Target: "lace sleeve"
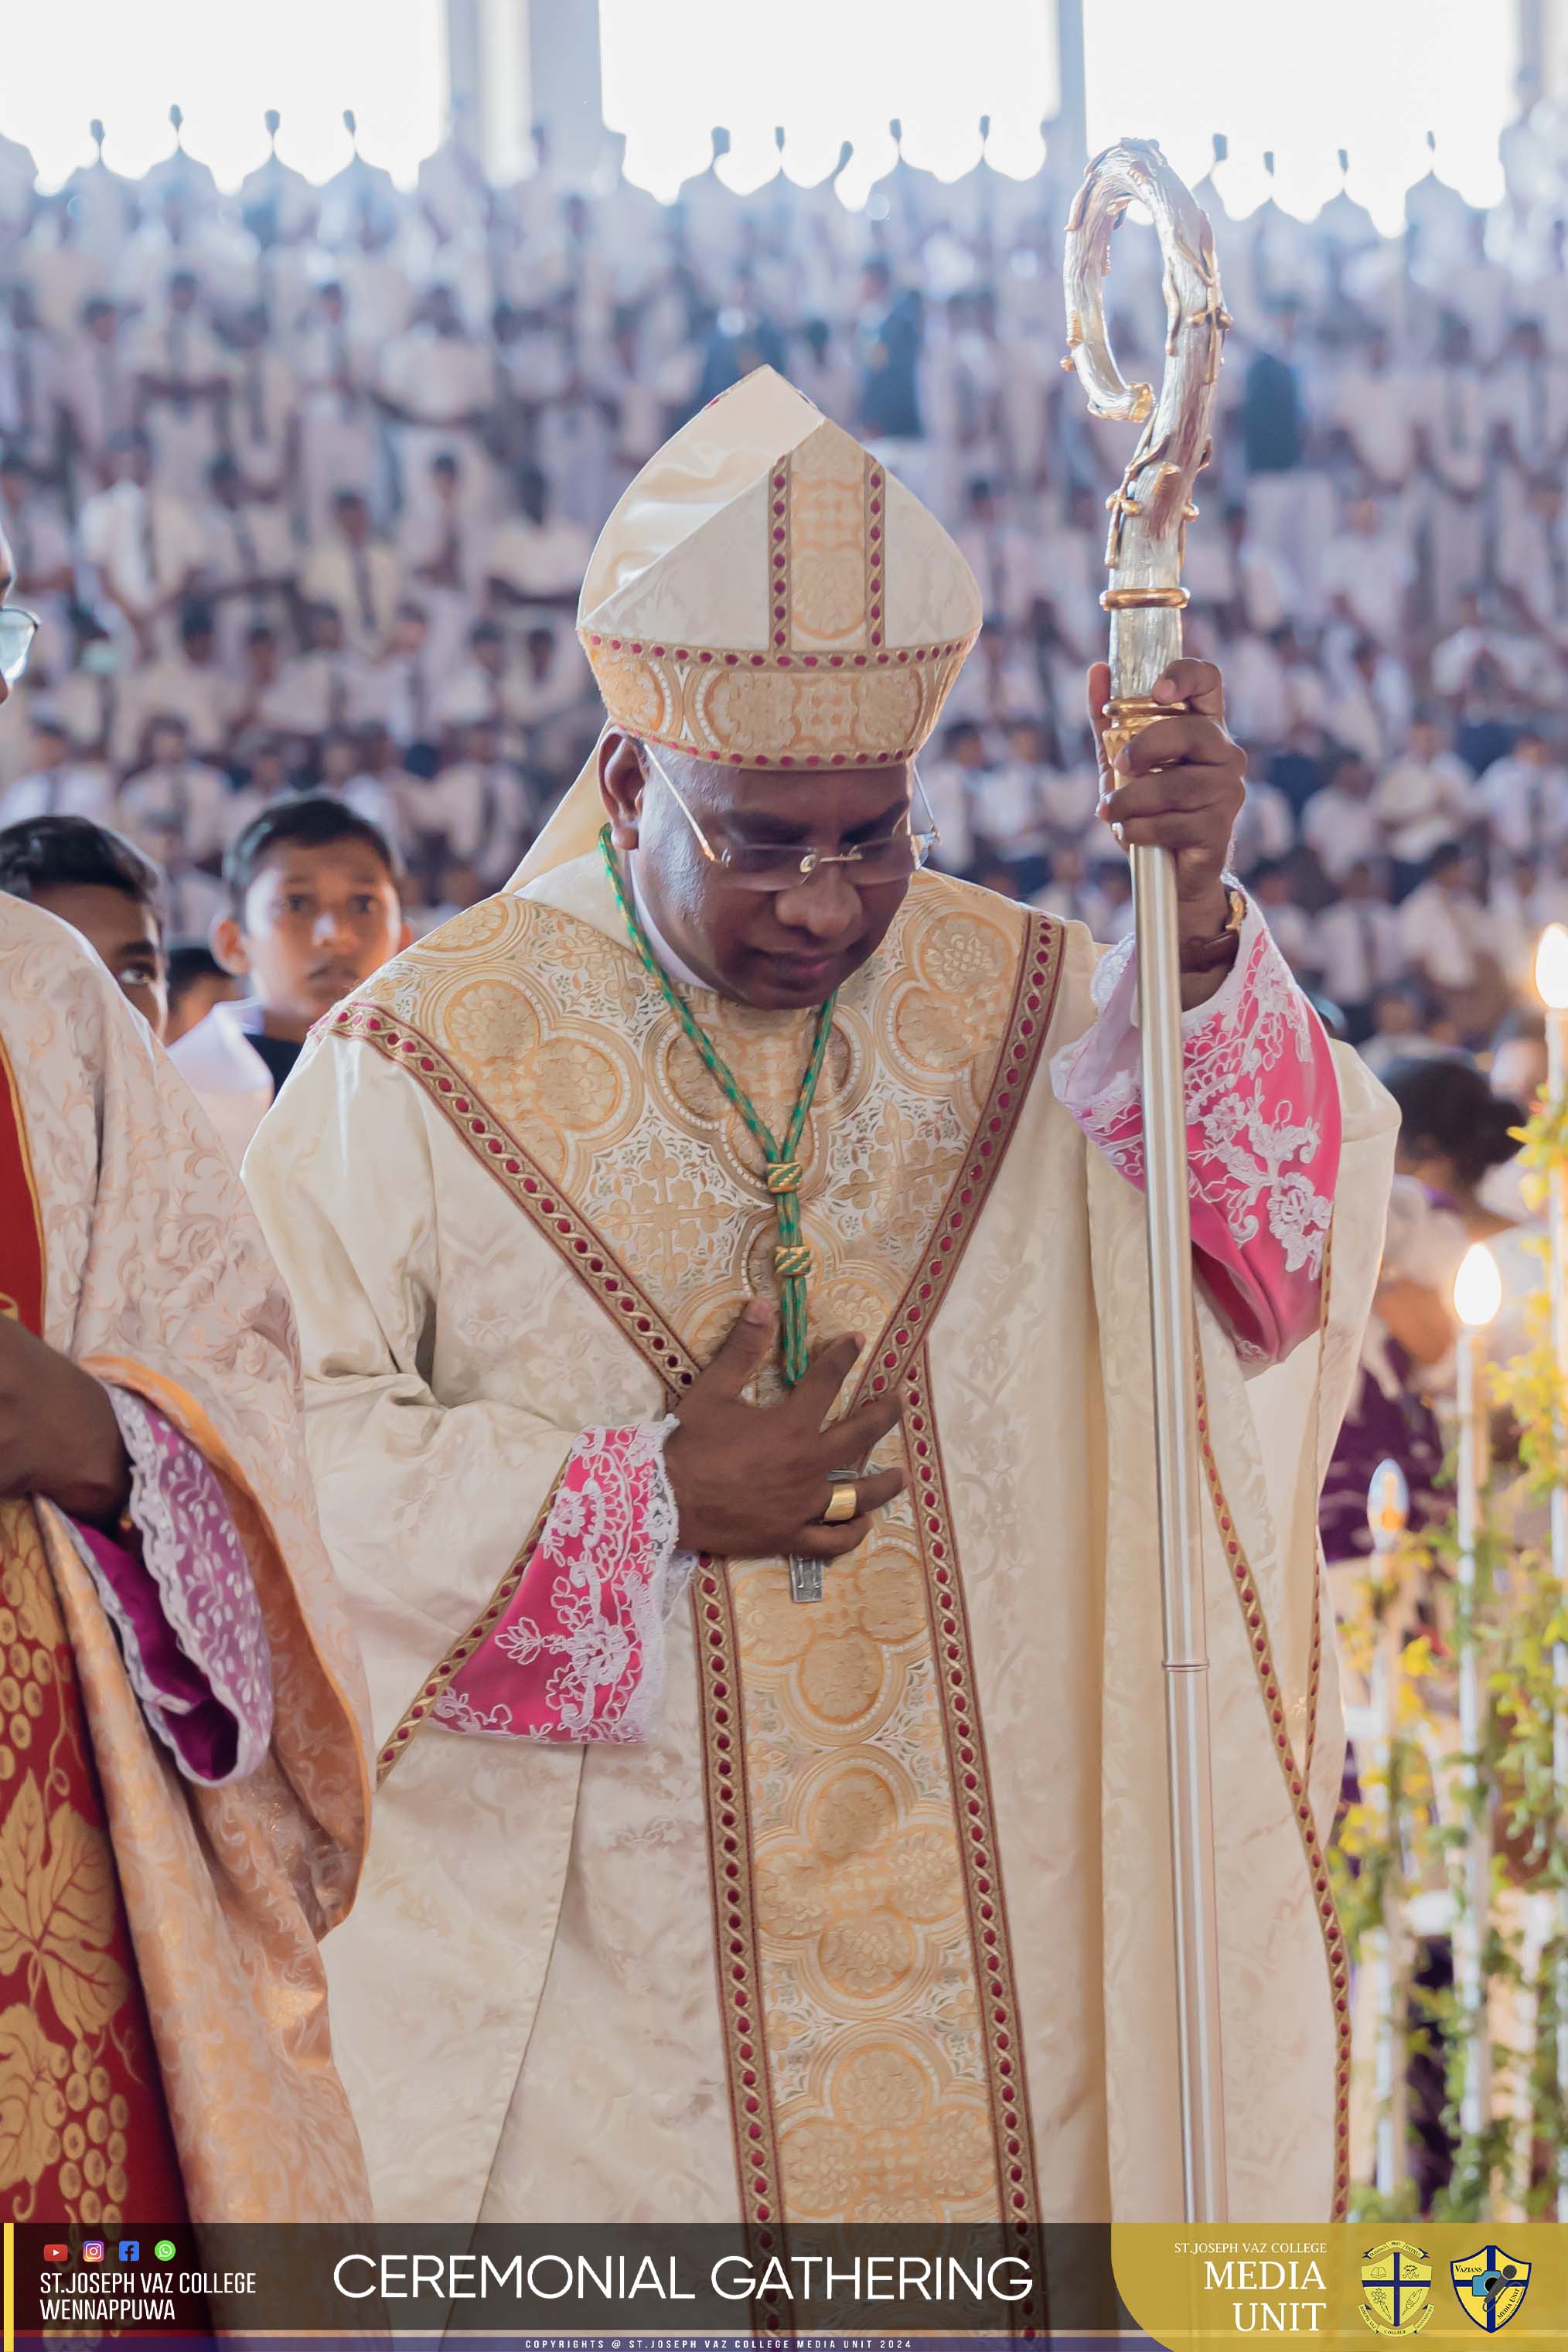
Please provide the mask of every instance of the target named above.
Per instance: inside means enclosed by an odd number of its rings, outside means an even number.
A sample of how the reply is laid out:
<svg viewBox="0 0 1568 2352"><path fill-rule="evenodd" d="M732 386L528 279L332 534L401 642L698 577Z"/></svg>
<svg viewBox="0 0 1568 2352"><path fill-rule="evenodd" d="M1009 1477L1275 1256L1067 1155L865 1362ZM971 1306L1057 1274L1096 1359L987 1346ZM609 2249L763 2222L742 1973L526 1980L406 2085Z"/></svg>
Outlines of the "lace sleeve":
<svg viewBox="0 0 1568 2352"><path fill-rule="evenodd" d="M1323 1261L1339 1164L1341 1125L1338 1088L1328 1038L1255 907L1250 902L1234 968L1216 995L1184 1015L1184 1079L1194 1272L1231 1328L1239 1356L1254 1368L1279 1361L1319 1326ZM1055 1091L1088 1137L1133 1184L1142 1188L1144 1166L1133 943L1129 940L1102 958L1092 990L1100 1018L1051 1065Z"/></svg>
<svg viewBox="0 0 1568 2352"><path fill-rule="evenodd" d="M271 1656L245 1555L217 1479L205 1458L163 1414L129 1391L110 1386L108 1391L132 1468L130 1516L137 1541L133 1549L94 1528L76 1527L78 1545L119 1639L127 1674L148 1723L188 1779L211 1786L250 1775L267 1754L272 1726Z"/></svg>
<svg viewBox="0 0 1568 2352"><path fill-rule="evenodd" d="M563 1472L552 1507L510 1606L437 1701L433 1716L449 1729L475 1736L569 1741L644 1742L658 1721L665 1675L665 1622L689 1581L695 1556L678 1548L678 1514L664 1466L664 1445L677 1420L670 1418L619 1430L590 1429L582 1434Z"/></svg>

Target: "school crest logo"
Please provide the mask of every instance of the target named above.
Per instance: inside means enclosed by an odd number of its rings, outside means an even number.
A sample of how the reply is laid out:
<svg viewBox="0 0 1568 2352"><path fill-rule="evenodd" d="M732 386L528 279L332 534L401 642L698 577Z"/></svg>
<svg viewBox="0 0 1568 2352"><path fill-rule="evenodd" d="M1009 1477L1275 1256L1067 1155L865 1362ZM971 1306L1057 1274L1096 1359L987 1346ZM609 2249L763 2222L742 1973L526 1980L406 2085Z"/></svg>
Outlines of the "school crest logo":
<svg viewBox="0 0 1568 2352"><path fill-rule="evenodd" d="M1505 2326L1523 2304L1532 2269L1530 2263L1493 2245L1485 2245L1470 2256L1450 2263L1451 2278L1462 2311L1484 2332L1494 2333Z"/></svg>
<svg viewBox="0 0 1568 2352"><path fill-rule="evenodd" d="M1417 2335L1432 2318L1431 2264L1423 2251L1406 2242L1389 2241L1363 2254L1361 2270L1363 2294L1359 2315L1372 2331L1384 2336L1408 2336Z"/></svg>

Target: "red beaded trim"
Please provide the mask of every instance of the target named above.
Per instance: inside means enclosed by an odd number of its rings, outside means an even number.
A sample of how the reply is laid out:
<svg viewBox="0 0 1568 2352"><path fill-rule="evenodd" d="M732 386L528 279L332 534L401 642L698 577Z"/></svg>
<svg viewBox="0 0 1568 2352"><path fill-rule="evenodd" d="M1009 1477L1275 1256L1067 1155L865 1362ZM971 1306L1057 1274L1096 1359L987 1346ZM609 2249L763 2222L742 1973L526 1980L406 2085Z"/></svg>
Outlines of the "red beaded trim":
<svg viewBox="0 0 1568 2352"><path fill-rule="evenodd" d="M1039 2217L1028 2095L987 1759L963 1585L931 1392L930 1354L923 1343L905 1374L903 1423L916 1523L925 1575L937 1689L941 1697L953 1805L964 1872L975 1982L984 2038L997 2175L999 2216L1023 2239ZM1030 2305L1018 2307L1016 2334L1030 2317Z"/></svg>
<svg viewBox="0 0 1568 2352"><path fill-rule="evenodd" d="M1303 1763L1303 1775L1310 1779L1315 1750L1322 1645L1322 1607L1321 1570L1314 1576L1313 1619L1309 1675L1305 1749Z"/></svg>
<svg viewBox="0 0 1568 2352"><path fill-rule="evenodd" d="M1200 1449L1211 1501L1243 1614L1279 1764L1295 1811L1325 1950L1336 2037L1334 2189L1331 2220L1346 2219L1349 2189L1349 2123L1351 2033L1348 1955L1331 1886L1327 1863L1311 1813L1305 1766L1297 1766L1286 1726L1284 1706L1258 1587L1225 1496L1214 1447L1200 1352L1197 1364L1197 1412Z"/></svg>
<svg viewBox="0 0 1568 2352"><path fill-rule="evenodd" d="M730 1580L714 1563L703 1559L692 1585L703 1728L703 1756L718 1989L727 2060L737 2172L743 2220L757 2228L759 2247L773 2252L772 2231L783 2219L781 2176L767 2046L761 1955L753 1900L753 1864L738 1644Z"/></svg>
<svg viewBox="0 0 1568 2352"><path fill-rule="evenodd" d="M865 603L868 644L877 661L885 662L888 656L884 650L884 615L885 477L880 467L868 458L865 470L863 531L866 552L866 593ZM895 656L901 664L910 658L911 648L898 648ZM917 661L931 657L923 648L912 653Z"/></svg>
<svg viewBox="0 0 1568 2352"><path fill-rule="evenodd" d="M1309 1675L1308 1701L1303 1776L1310 1779L1315 1750L1322 1649L1323 1574L1321 1554L1314 1580L1312 1634ZM1325 1242L1320 1299L1320 1335L1326 1335L1329 1322L1333 1249L1332 1217ZM1320 1339L1320 1371L1321 1363L1322 1336Z"/></svg>
<svg viewBox="0 0 1568 2352"><path fill-rule="evenodd" d="M699 1370L688 1350L595 1228L516 1140L454 1065L426 1038L372 1000L349 1001L331 1017L331 1034L362 1039L409 1073L474 1153L598 1299L672 1391L689 1386Z"/></svg>
<svg viewBox="0 0 1568 2352"><path fill-rule="evenodd" d="M929 1255L919 1263L868 1362L856 1398L858 1404L897 1384L916 1349L923 1344L996 1176L1041 1058L1060 982L1065 933L1061 925L1047 915L1029 916L1011 1005L989 1090L971 1139L972 1150L956 1176L932 1231Z"/></svg>
<svg viewBox="0 0 1568 2352"><path fill-rule="evenodd" d="M793 455L779 461L771 477L769 504L769 593L770 633L773 666L783 668L796 666L787 651L790 642L791 484Z"/></svg>
<svg viewBox="0 0 1568 2352"><path fill-rule="evenodd" d="M578 631L584 646L625 653L645 659L665 659L679 667L709 666L761 670L859 670L934 661L969 653L978 631L953 640L900 646L882 646L879 641L871 650L807 654L734 648L670 646L641 640L605 639L600 633Z"/></svg>
<svg viewBox="0 0 1568 2352"><path fill-rule="evenodd" d="M762 753L753 755L727 753L705 745L699 750L689 738L664 738L638 729L637 740L699 758L711 765L728 768L829 770L868 767L882 768L909 763L918 756L924 741L886 751L834 753L829 756Z"/></svg>
<svg viewBox="0 0 1568 2352"><path fill-rule="evenodd" d="M375 1759L375 1785L378 1790L460 1667L476 1650L505 1612L540 1542L570 1456L568 1454L522 1547L481 1613L450 1648L424 1684Z"/></svg>

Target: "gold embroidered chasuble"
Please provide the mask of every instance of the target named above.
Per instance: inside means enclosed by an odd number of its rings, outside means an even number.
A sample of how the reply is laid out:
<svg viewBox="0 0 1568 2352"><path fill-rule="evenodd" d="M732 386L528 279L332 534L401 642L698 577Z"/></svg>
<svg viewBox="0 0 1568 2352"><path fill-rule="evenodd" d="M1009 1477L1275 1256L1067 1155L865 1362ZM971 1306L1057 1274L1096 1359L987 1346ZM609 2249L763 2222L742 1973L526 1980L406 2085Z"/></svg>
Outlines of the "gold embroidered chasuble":
<svg viewBox="0 0 1568 2352"><path fill-rule="evenodd" d="M363 1683L316 1525L300 1429L293 1330L278 1276L215 1133L100 961L52 915L0 895L0 1086L15 1075L14 1118L24 1144L41 1247L37 1317L0 1291L0 1303L97 1376L153 1403L212 1466L246 1557L268 1633L275 1702L271 1748L249 1778L207 1788L182 1779L148 1725L104 1607L62 1517L45 1501L0 1508L0 1618L14 1674L0 1677L7 1838L0 1872L7 1967L27 1971L45 1994L0 2036L0 2184L20 2218L147 2221L121 2201L135 2187L136 2150L110 2062L91 2046L101 2029L132 2053L124 2021L132 1963L151 2028L143 2070L155 2059L190 2215L195 2221L361 2220L367 2207L364 2165L330 2047L319 1939L353 1902L371 1798L361 1747ZM91 1774L91 1805L69 1794Z"/></svg>
<svg viewBox="0 0 1568 2352"><path fill-rule="evenodd" d="M488 1620L579 1428L662 1412L771 1276L773 1222L758 1150L626 945L605 878L587 859L461 915L360 992L305 1058L246 1167L301 1312L312 1454L328 1542L359 1608L384 1771L365 1895L329 1955L340 2055L387 2218L1138 2218L1179 2209L1140 1200L1083 1142L1040 1065L1089 1020L1088 937L940 877L921 877L880 951L844 989L802 1154L813 1339L853 1328L868 1340L850 1390L900 1389L904 1413L878 1458L906 1460L910 1486L814 1608L792 1604L783 1561L703 1565L671 1629L662 1727L646 1748L573 1749L460 1738L430 1717L445 1675ZM1317 1845L1338 1789L1339 1738L1304 1493L1332 1438L1377 1248L1351 1214L1337 1238L1336 1322L1250 1393L1206 1309L1215 1667L1237 2181L1242 2207L1329 2212L1343 2162L1334 2116L1344 1968ZM693 994L694 1007L771 1126L799 1084L808 1024ZM1346 1171L1368 1176L1385 1156L1381 1109L1346 1067ZM1259 2108L1264 2057L1291 2111Z"/></svg>

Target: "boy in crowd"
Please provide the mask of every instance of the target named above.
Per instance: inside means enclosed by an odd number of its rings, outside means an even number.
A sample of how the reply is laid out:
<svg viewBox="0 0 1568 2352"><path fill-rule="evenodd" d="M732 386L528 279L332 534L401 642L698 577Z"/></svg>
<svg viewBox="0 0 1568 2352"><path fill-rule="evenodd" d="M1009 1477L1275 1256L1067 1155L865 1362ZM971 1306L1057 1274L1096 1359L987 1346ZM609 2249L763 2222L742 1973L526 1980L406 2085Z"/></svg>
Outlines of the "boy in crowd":
<svg viewBox="0 0 1568 2352"><path fill-rule="evenodd" d="M92 946L127 999L162 1038L168 1012L168 982L163 924L163 879L158 868L123 835L82 816L46 814L0 829L0 890L34 904L69 925Z"/></svg>
<svg viewBox="0 0 1568 2352"><path fill-rule="evenodd" d="M212 949L226 972L247 978L255 993L242 1003L218 1003L175 1045L172 1057L199 1097L236 1164L297 1059L311 1024L410 941L402 908L402 876L391 845L380 829L331 794L307 794L272 803L240 833L224 860L229 910L213 924Z"/></svg>
<svg viewBox="0 0 1568 2352"><path fill-rule="evenodd" d="M203 1021L216 1003L240 1001L247 993L245 980L226 972L204 940L179 940L168 948L168 1013L163 1034L164 1045L171 1047Z"/></svg>

